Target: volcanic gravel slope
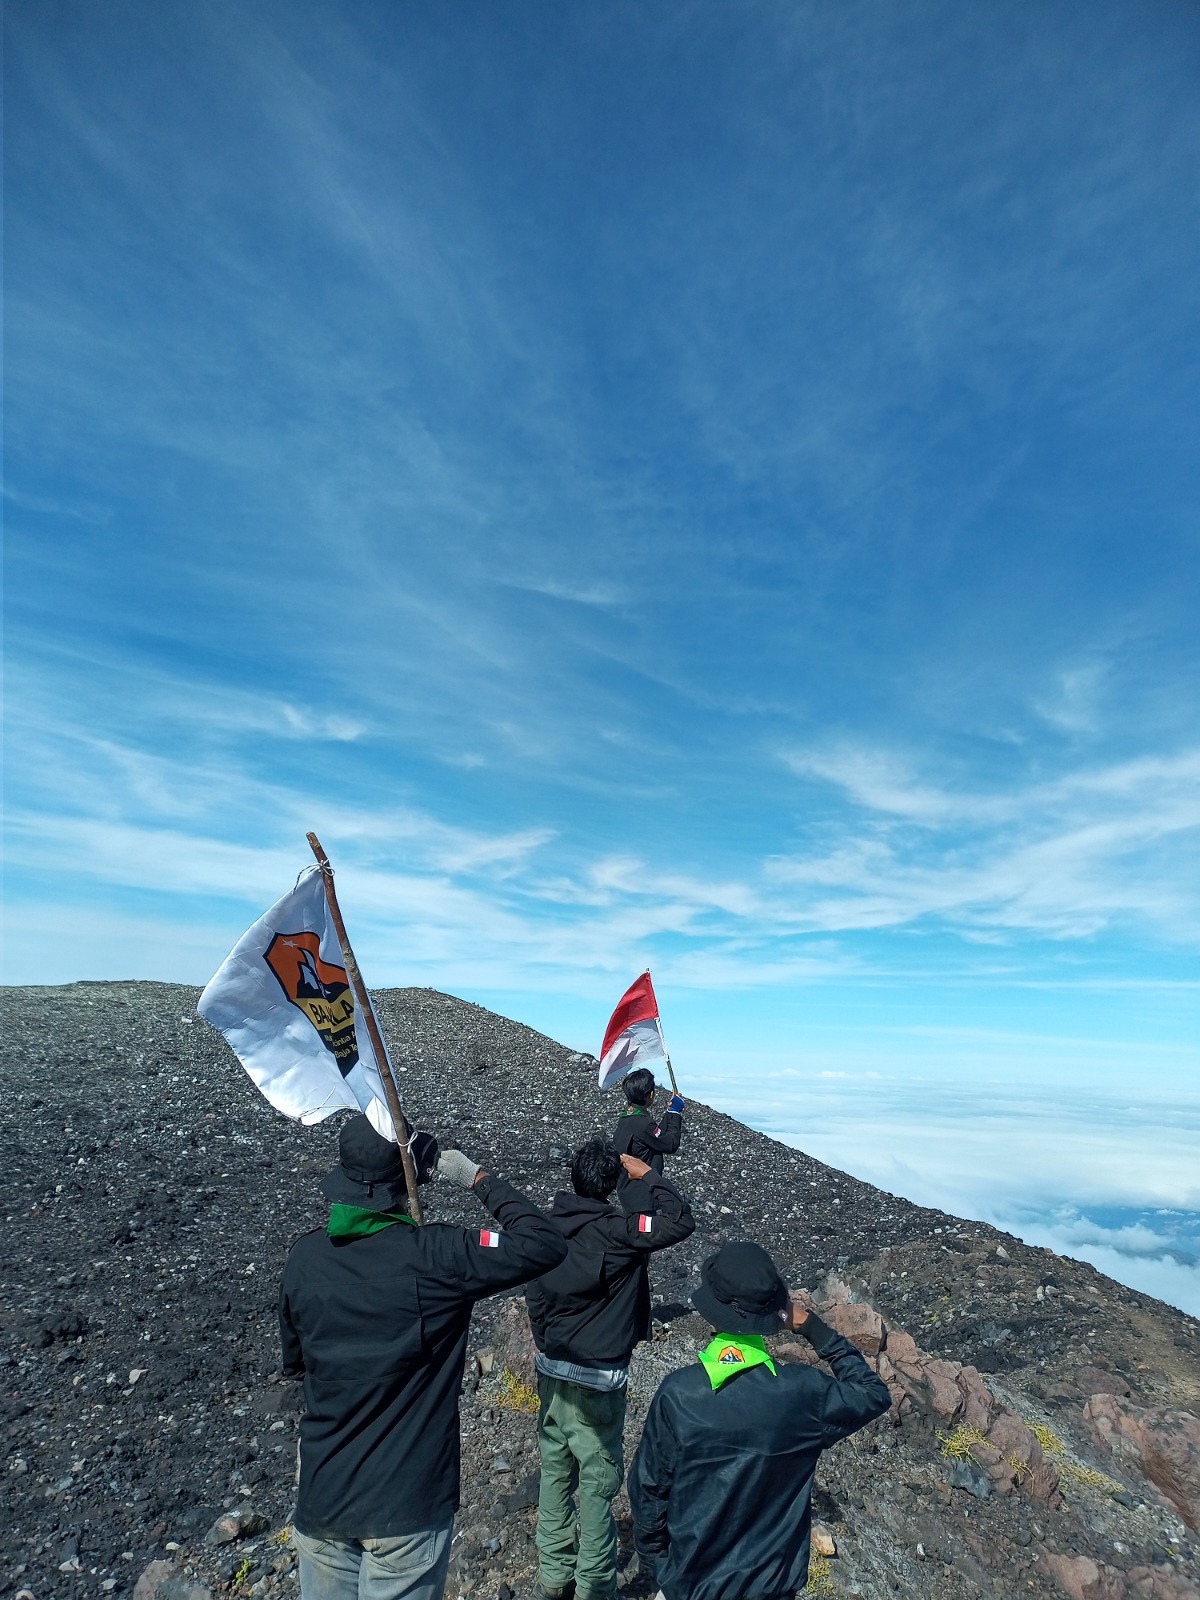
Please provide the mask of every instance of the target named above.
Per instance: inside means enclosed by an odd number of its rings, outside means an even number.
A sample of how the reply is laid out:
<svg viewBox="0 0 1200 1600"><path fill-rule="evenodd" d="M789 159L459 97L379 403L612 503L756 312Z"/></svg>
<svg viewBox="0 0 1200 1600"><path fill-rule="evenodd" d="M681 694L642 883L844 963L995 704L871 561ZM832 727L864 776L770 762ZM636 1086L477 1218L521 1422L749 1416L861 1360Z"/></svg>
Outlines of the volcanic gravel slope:
<svg viewBox="0 0 1200 1600"><path fill-rule="evenodd" d="M276 1285L291 1240L327 1215L316 1181L335 1160L337 1119L306 1130L277 1115L258 1094L221 1037L194 1015L198 990L150 982L4 990L4 1201L8 1247L0 1335L6 1451L3 1582L38 1599L126 1593L149 1560L167 1557L211 1586L257 1596L295 1592L294 1562L287 1543L300 1389L277 1381ZM656 1339L639 1352L631 1379L630 1447L661 1372L693 1358L700 1327L685 1305L702 1260L725 1239L750 1235L768 1247L793 1285L817 1287L833 1270L929 1354L976 1366L1019 1414L1052 1426L1076 1462L1114 1472L1081 1420L1081 1401L1099 1388L1195 1416L1200 1400L1197 1326L1186 1317L1079 1264L877 1190L690 1101L683 1149L668 1170L694 1202L697 1233L655 1261ZM1019 1492L977 1500L949 1488L944 1443L929 1417L908 1412L882 1421L823 1457L816 1505L838 1539L839 1557L813 1579L816 1592L877 1597L1060 1594L1044 1558L1051 1551L1103 1562L1101 1596L1197 1594L1195 1536L1140 1477L1104 1488L1074 1483L1065 1506L1038 1505ZM432 990L391 990L376 996L409 1116L547 1203L567 1179L569 1152L588 1135L611 1127L619 1105L595 1089L595 1064L521 1025ZM537 1456L532 1417L509 1405L500 1356L490 1375L469 1374L463 1401L464 1495L449 1593L507 1600L529 1591ZM263 1525L225 1547L205 1547L202 1536L223 1510L248 1505ZM475 1221L483 1214L473 1197L437 1184L425 1192L430 1219ZM503 1345L509 1307L496 1301L479 1307L473 1349Z"/></svg>

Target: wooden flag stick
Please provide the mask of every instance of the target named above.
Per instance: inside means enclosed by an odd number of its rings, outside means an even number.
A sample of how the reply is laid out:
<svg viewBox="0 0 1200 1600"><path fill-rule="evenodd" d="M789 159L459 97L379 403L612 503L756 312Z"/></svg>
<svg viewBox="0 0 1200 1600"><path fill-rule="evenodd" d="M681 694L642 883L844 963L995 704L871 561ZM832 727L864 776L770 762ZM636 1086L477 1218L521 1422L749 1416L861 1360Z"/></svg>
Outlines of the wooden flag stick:
<svg viewBox="0 0 1200 1600"><path fill-rule="evenodd" d="M674 1095L679 1095L679 1090L672 1064L668 1054L665 1057Z"/></svg>
<svg viewBox="0 0 1200 1600"><path fill-rule="evenodd" d="M311 831L306 835L322 873L327 902L342 951L345 968L369 1036L399 1145L411 1215L415 1223L422 1224L423 1216L418 1194L417 1177L410 1147L410 1128L401 1106L397 1089L372 1003L350 944L336 895L332 866L317 836Z"/></svg>
<svg viewBox="0 0 1200 1600"><path fill-rule="evenodd" d="M672 1087L674 1094L678 1095L679 1091L661 1023L661 1018L656 1015L655 1019ZM649 976L649 968L646 975Z"/></svg>

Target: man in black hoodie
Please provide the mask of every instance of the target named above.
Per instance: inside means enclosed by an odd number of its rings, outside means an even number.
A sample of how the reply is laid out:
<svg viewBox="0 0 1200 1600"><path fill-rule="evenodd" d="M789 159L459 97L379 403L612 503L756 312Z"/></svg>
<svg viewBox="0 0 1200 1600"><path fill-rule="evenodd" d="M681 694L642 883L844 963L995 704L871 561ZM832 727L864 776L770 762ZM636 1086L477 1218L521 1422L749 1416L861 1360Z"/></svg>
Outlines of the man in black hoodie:
<svg viewBox="0 0 1200 1600"><path fill-rule="evenodd" d="M490 1214L483 1228L414 1224L408 1210L400 1151L357 1113L340 1129L340 1163L320 1185L332 1204L328 1225L296 1240L284 1269L279 1305L284 1377L303 1377L306 1407L300 1433L300 1479L293 1526L304 1600L442 1600L460 1480L458 1403L472 1306L478 1299L526 1282L564 1259L567 1250L561 1232L519 1192L454 1149L441 1154L429 1134L416 1133L412 1151L420 1180L440 1176L471 1190Z"/></svg>
<svg viewBox="0 0 1200 1600"><path fill-rule="evenodd" d="M630 1473L629 1491L638 1559L668 1600L789 1600L807 1585L813 1475L820 1452L886 1412L891 1401L887 1388L853 1345L791 1299L767 1252L750 1241L728 1244L706 1261L692 1302L716 1333L696 1363L667 1375L653 1399ZM800 1333L833 1371L833 1378L805 1364L777 1365L765 1343L766 1336L786 1330Z"/></svg>
<svg viewBox="0 0 1200 1600"><path fill-rule="evenodd" d="M613 1138L613 1147L619 1157L628 1154L647 1164L658 1174L662 1174L664 1166L663 1156L677 1153L682 1138L682 1118L685 1102L678 1092L672 1096L661 1119L654 1118L653 1107L657 1089L654 1077L648 1069L640 1068L629 1073L621 1082L627 1103L619 1117ZM622 1172L617 1180L622 1199L627 1182L626 1175Z"/></svg>
<svg viewBox="0 0 1200 1600"><path fill-rule="evenodd" d="M623 1478L623 1433L628 1365L635 1345L650 1336L652 1319L647 1257L690 1236L695 1225L689 1206L669 1182L633 1156L617 1157L602 1140L594 1139L577 1152L572 1169L573 1192L557 1193L550 1215L568 1242L567 1260L527 1287L526 1296L537 1353L541 1474L537 1536L540 1600L611 1600L616 1590L617 1539L611 1504ZM622 1212L608 1202L622 1169L629 1181Z"/></svg>

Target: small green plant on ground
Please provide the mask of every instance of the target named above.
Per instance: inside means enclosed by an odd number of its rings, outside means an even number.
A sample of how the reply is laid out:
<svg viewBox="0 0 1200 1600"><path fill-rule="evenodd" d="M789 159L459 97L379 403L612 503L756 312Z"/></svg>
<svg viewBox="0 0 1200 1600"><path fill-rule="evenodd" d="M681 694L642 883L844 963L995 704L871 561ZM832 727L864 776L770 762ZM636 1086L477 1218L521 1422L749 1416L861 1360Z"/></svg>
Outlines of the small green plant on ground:
<svg viewBox="0 0 1200 1600"><path fill-rule="evenodd" d="M247 1555L241 1562L234 1574L233 1581L233 1587L237 1588L244 1584L253 1566L253 1560Z"/></svg>
<svg viewBox="0 0 1200 1600"><path fill-rule="evenodd" d="M536 1415L541 1407L538 1392L506 1367L500 1376L500 1393L497 1404L503 1408L530 1415Z"/></svg>
<svg viewBox="0 0 1200 1600"><path fill-rule="evenodd" d="M829 1559L815 1554L810 1561L808 1580L805 1593L820 1596L835 1596L837 1591L832 1578Z"/></svg>
<svg viewBox="0 0 1200 1600"><path fill-rule="evenodd" d="M1029 1425L1045 1456L1057 1465L1060 1479L1113 1495L1123 1491L1123 1485L1102 1472L1082 1466L1069 1458L1065 1443L1044 1423L1034 1422Z"/></svg>
<svg viewBox="0 0 1200 1600"><path fill-rule="evenodd" d="M1058 1461L1066 1457L1066 1449L1063 1442L1048 1425L1038 1422L1031 1422L1029 1426L1044 1455L1051 1459Z"/></svg>
<svg viewBox="0 0 1200 1600"><path fill-rule="evenodd" d="M270 1536L270 1542L278 1546L283 1547L290 1543L292 1531L291 1525L285 1525L274 1534Z"/></svg>
<svg viewBox="0 0 1200 1600"><path fill-rule="evenodd" d="M941 1453L945 1458L960 1461L972 1460L973 1449L987 1443L986 1437L978 1427L959 1424L948 1435L938 1430L938 1437L941 1443Z"/></svg>

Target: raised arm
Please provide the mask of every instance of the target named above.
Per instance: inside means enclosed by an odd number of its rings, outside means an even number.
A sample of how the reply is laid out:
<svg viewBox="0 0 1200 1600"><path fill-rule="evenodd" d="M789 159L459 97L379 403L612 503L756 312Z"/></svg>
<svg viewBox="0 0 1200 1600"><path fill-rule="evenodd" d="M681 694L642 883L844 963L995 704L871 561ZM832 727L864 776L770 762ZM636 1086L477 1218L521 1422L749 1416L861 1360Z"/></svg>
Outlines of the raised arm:
<svg viewBox="0 0 1200 1600"><path fill-rule="evenodd" d="M649 1119L638 1119L639 1124L636 1136L637 1145L651 1149L656 1154L671 1155L677 1152L681 1141L682 1129L682 1099L676 1095L671 1102L671 1108L678 1102L680 1110L669 1109L658 1122L654 1122Z"/></svg>
<svg viewBox="0 0 1200 1600"><path fill-rule="evenodd" d="M888 1410L892 1399L886 1386L854 1345L823 1322L811 1311L805 1313L796 1307L792 1327L806 1338L820 1357L830 1365L834 1374L823 1401L821 1419L824 1446L828 1446L853 1433Z"/></svg>
<svg viewBox="0 0 1200 1600"><path fill-rule="evenodd" d="M550 1270L564 1260L568 1249L560 1229L522 1194L498 1176L484 1172L459 1151L445 1151L438 1166L442 1176L471 1189L499 1226L482 1225L479 1229L446 1229L445 1234L454 1240L454 1288L472 1298L479 1298L525 1283Z"/></svg>
<svg viewBox="0 0 1200 1600"><path fill-rule="evenodd" d="M630 1183L621 1199L627 1214L613 1218L611 1226L625 1244L639 1251L653 1252L679 1243L694 1231L695 1221L688 1203L669 1180L653 1171L646 1163L630 1155L619 1158Z"/></svg>

